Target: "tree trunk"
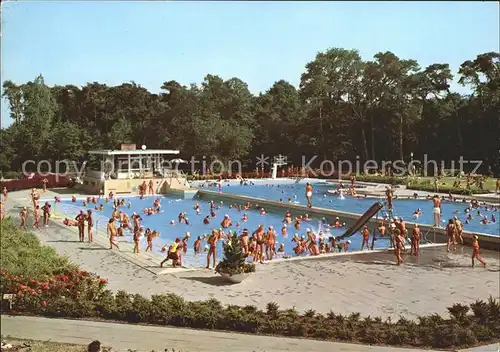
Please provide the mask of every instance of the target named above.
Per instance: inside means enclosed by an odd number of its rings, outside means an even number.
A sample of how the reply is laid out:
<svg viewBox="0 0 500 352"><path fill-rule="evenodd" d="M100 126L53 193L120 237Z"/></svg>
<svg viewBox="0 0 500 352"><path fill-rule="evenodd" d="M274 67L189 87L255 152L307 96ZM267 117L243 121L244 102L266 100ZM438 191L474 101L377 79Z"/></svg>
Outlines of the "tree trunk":
<svg viewBox="0 0 500 352"><path fill-rule="evenodd" d="M400 156L400 160L404 160L403 143L404 140L403 135L403 115L402 113L398 114L400 115L399 134L399 142Z"/></svg>
<svg viewBox="0 0 500 352"><path fill-rule="evenodd" d="M367 161L369 159L368 150L367 140L366 135L365 128L363 123L361 123L361 131L363 143L363 148L364 156L365 160L363 161Z"/></svg>
<svg viewBox="0 0 500 352"><path fill-rule="evenodd" d="M324 142L323 123L322 108L322 106L321 105L319 108L320 132L320 144L323 151L323 153L326 149L326 145L325 147Z"/></svg>
<svg viewBox="0 0 500 352"><path fill-rule="evenodd" d="M371 133L371 154L372 160L376 160L375 151L375 132L373 116L374 115L370 114Z"/></svg>

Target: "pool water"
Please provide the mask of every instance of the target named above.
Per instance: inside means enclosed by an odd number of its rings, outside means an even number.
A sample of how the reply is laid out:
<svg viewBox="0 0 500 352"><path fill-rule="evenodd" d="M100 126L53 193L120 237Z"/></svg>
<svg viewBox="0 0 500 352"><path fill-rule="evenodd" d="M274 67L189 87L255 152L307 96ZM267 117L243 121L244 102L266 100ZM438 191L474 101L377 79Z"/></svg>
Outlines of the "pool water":
<svg viewBox="0 0 500 352"><path fill-rule="evenodd" d="M305 186L301 183L297 184L260 184L244 186L225 183L222 188L222 192L261 198L278 201L281 200L286 203L289 199L293 202L300 205L306 205L306 201L304 191ZM468 203L444 201L441 218L444 226L452 216L457 216L464 224L464 230L473 232L489 234L489 235L500 236L500 210L494 211L481 208L481 214L487 216L490 221L486 226L480 222L481 217L477 215L477 210L472 210L472 215L473 219L467 224L465 223L466 217L464 210L468 207ZM372 198L361 198L346 196L342 201L338 196L330 195L327 191L335 188L334 186L323 183L314 184L313 206L341 211L362 214L378 199ZM431 200L413 200L402 199L393 201L393 215L401 217L408 222L416 222L424 224L433 224L433 208ZM422 215L417 218L411 216L418 207L422 210ZM206 189L217 191L218 187L206 187ZM493 214L496 219L496 223L491 223Z"/></svg>
<svg viewBox="0 0 500 352"><path fill-rule="evenodd" d="M207 225L203 224L203 218L211 213L208 201L179 199L172 197L160 197L161 201L162 213L150 216L142 214L142 209L152 206L155 196L149 196L142 199L137 197L126 198L126 202L131 202L131 207L124 206L119 208L130 216L135 212L141 215L143 227L159 231L160 237L153 240L153 252L160 252L162 247L171 244L177 236L183 238L186 232L190 232L191 236L188 243L188 252L183 258L183 265L190 267L206 265L206 254L194 255L193 244L197 236L210 233L213 228L220 228L220 224L225 214L231 217L233 224L231 228L225 230L225 234L229 230L240 232L245 228L251 233L261 224L267 229L270 225L274 226L277 236L277 242L284 243L286 256L294 256L293 249L294 245L291 241L293 234L306 235L306 229L310 228L317 233L323 229L327 238L330 234L336 236L343 233L346 229L329 229L320 225L320 220L315 218L303 222L299 230L295 230L292 224L288 225L287 237L282 237L281 232L282 222L284 214L270 213L262 215L256 210L247 210L248 222L242 222L240 217L244 214L228 204L218 204L219 208L216 212L216 217L211 218L211 223ZM95 205L91 204L88 208L83 206L82 200L78 200L74 203L69 200L65 200L55 205L55 213L65 217L74 218L80 210L93 209ZM107 203L100 201L105 206L103 211L94 210L95 225L98 231L105 232L107 224L113 209L112 202ZM358 232L350 238L349 252L359 250L361 245L361 236ZM178 223L177 217L180 212L186 212L190 224ZM389 244L388 240L380 239L375 242L375 248L387 248ZM132 242L132 233L127 231L125 236L120 241ZM222 241L218 245L217 258L222 259ZM147 241L143 238L140 245L141 253L145 249ZM194 206L197 202L200 206L200 216L195 213ZM206 241L202 241L202 248L206 246ZM168 224L174 219L175 225ZM303 215L293 213L294 216ZM240 223L239 228L236 223Z"/></svg>

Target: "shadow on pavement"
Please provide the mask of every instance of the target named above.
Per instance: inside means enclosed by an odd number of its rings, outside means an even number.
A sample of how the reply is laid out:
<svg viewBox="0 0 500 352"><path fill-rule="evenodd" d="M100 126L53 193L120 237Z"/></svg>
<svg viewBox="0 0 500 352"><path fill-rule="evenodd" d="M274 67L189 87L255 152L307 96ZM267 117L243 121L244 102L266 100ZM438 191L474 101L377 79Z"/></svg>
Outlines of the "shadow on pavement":
<svg viewBox="0 0 500 352"><path fill-rule="evenodd" d="M227 286L232 285L234 284L226 281L225 280L225 279L220 276L211 276L209 277L182 277L185 279L196 281L206 284L214 286Z"/></svg>

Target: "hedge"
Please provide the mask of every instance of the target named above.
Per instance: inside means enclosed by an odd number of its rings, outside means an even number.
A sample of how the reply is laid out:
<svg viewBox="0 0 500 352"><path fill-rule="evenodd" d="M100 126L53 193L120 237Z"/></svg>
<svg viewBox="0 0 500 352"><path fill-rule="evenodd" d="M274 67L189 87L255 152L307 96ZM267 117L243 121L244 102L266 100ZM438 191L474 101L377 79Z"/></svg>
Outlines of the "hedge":
<svg viewBox="0 0 500 352"><path fill-rule="evenodd" d="M438 192L441 193L447 193L451 192L453 194L457 195L470 196L478 192L470 189L457 188L446 186L438 186ZM435 192L435 188L434 185L426 184L412 184L407 186L407 189L419 191Z"/></svg>
<svg viewBox="0 0 500 352"><path fill-rule="evenodd" d="M479 343L489 343L500 339L500 302L490 297L489 302L477 301L468 306L456 304L448 309L451 319L444 319L437 314L419 317L418 322L411 321L402 317L396 322L369 317L362 319L359 313L353 313L347 316L331 312L325 315L309 310L301 314L293 309L281 310L276 302L268 303L265 311L249 306L223 305L216 299L190 302L175 294L154 295L149 299L137 294L132 295L120 290L115 294L105 288L107 281L85 271L74 271L54 276L45 281L30 280L2 271L1 276L2 292L15 294L10 313L23 314L34 314L48 317L104 319L129 323L138 323L199 329L231 331L246 333L276 335L370 344L384 344L402 346L443 348L471 347ZM468 314L470 309L474 314Z"/></svg>
<svg viewBox="0 0 500 352"><path fill-rule="evenodd" d="M389 176L373 175L356 175L356 181L364 182L381 183L395 185L405 185L408 183L408 179L404 177Z"/></svg>

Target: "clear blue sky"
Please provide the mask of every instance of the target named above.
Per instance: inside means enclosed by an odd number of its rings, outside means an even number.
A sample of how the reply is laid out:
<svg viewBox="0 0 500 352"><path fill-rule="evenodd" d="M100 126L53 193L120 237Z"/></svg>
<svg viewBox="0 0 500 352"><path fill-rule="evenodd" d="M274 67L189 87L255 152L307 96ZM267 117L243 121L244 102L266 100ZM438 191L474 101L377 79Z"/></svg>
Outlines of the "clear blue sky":
<svg viewBox="0 0 500 352"><path fill-rule="evenodd" d="M70 84L83 85L87 82L97 81L112 85L132 80L157 93L163 81L176 80L184 84L199 83L207 73L220 75L225 79L236 76L247 82L252 92L266 91L276 80L285 79L298 86L305 64L313 59L316 53L330 47L357 48L364 59L370 59L376 52L390 50L400 57L417 59L422 66L437 62L448 62L455 72L462 62L484 52L499 51L499 4L494 2L293 2L193 2L71 1L63 2L49 1L39 2L23 1L2 3L2 79L22 83L33 79L41 72L48 84ZM10 124L7 103L2 100L2 126Z"/></svg>

